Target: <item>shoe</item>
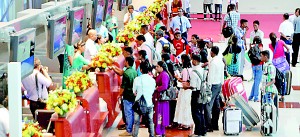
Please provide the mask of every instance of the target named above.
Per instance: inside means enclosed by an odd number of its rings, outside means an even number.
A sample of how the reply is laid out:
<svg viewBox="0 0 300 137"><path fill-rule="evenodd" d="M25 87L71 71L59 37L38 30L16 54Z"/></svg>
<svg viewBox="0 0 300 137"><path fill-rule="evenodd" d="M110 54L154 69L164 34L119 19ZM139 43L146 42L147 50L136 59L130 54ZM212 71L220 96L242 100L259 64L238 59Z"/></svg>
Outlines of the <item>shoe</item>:
<svg viewBox="0 0 300 137"><path fill-rule="evenodd" d="M208 20L206 19L208 18L204 18L204 21Z"/></svg>
<svg viewBox="0 0 300 137"><path fill-rule="evenodd" d="M188 135L188 137L200 137L200 135L199 135L191 134L193 135Z"/></svg>
<svg viewBox="0 0 300 137"><path fill-rule="evenodd" d="M208 134L204 133L206 134L201 134L201 136L206 136Z"/></svg>
<svg viewBox="0 0 300 137"><path fill-rule="evenodd" d="M213 132L213 129L207 129L207 132Z"/></svg>
<svg viewBox="0 0 300 137"><path fill-rule="evenodd" d="M284 98L279 98L280 103L281 102L284 102Z"/></svg>
<svg viewBox="0 0 300 137"><path fill-rule="evenodd" d="M118 135L121 136L132 136L132 134L127 132L126 130L125 132L124 132Z"/></svg>
<svg viewBox="0 0 300 137"><path fill-rule="evenodd" d="M121 124L118 128L118 130L125 130L126 129L126 125L124 123L122 126Z"/></svg>
<svg viewBox="0 0 300 137"><path fill-rule="evenodd" d="M253 101L253 98L249 98L248 101Z"/></svg>
<svg viewBox="0 0 300 137"><path fill-rule="evenodd" d="M292 67L296 67L296 65L292 65Z"/></svg>
<svg viewBox="0 0 300 137"><path fill-rule="evenodd" d="M253 101L255 102L260 102L260 100L258 99L256 100Z"/></svg>

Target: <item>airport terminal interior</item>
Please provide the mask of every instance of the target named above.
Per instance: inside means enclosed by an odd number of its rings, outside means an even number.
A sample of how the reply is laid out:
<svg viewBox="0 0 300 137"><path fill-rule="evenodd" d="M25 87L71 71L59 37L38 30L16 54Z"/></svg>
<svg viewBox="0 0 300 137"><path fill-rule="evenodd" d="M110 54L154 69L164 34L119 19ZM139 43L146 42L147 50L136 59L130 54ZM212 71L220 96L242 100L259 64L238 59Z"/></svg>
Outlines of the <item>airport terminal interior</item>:
<svg viewBox="0 0 300 137"><path fill-rule="evenodd" d="M219 58L228 46L228 38L224 38L222 31L224 21L229 3L233 1L237 1L235 5L236 13L240 14L239 25L241 19L246 19L248 23L243 39L249 48L251 32L254 31L253 22L259 20L259 29L265 33L261 38L263 49L269 51L271 60L274 54L268 45L272 43L268 35L273 32L279 41L281 34L279 28L284 21L283 17L285 13L291 17L298 13L294 20L291 24L300 28L300 8L299 0L213 0L208 4L203 3L211 0L0 0L0 113L0 137L38 137L42 136L49 137L118 137L128 133L128 124L123 121L119 98L120 89L124 89L123 80L126 68L123 72L122 68L128 66L126 47L133 47L134 65L140 65L138 47L140 46L138 36L142 36L147 39L140 30L142 25L147 25L153 37L157 37L156 23L167 27L165 31L171 33L169 38L173 39L176 34L183 34L182 28L173 29L174 24L172 20L180 13L171 6L174 1L182 2L183 8L189 8L189 13L182 15L187 17L188 21L191 26L187 32L187 42L192 42L193 34L208 43L219 48ZM274 124L268 128L278 131L268 131L270 136L279 137L300 137L300 56L289 54L290 58L297 57L297 64L289 64L290 79L286 79L286 87L290 86L290 94L284 96L284 101L278 101L277 109L277 130ZM254 81L253 66L247 54L250 48L244 49L246 56L240 57L245 60L243 70L238 76L243 78L241 85L246 94L247 105L254 109L260 121L249 129L244 123L245 111L241 112L241 131L229 136L256 137L267 135L262 132L262 125L269 124L263 118L261 92L259 90L258 101L248 100ZM72 52L72 59L83 53L85 58L87 46L93 31L97 32L96 39L91 42L100 47L93 58L79 63L80 68L75 72L69 70L69 74L65 74L65 62L70 60L68 52ZM155 127L155 136L178 137L187 137L195 133L193 123L186 128L175 126L166 127L162 135L158 134ZM39 92L35 100L29 96L32 89L49 90L48 100L40 101L48 106L37 109L33 114L31 109L33 102L39 102L40 96ZM222 119L225 111L221 111L218 123L219 129L204 135L208 137L223 137L227 136ZM38 58L42 69L47 69L46 79L51 79L50 83L45 80L43 84L38 84L36 70L36 58ZM209 16L215 17L215 2L221 1L222 11L220 19L209 18ZM147 126L140 125L137 137L145 137L150 136ZM298 41L298 51L300 44L299 39L300 29L294 28L295 32L293 42ZM134 13L141 14L134 17L129 16L128 11L134 7ZM210 5L212 9L210 13L208 8L205 14L203 8ZM290 45L288 51L294 50L294 45ZM157 22L157 14L160 14L161 20ZM161 43L154 38L152 43ZM27 83L31 80L35 81L31 85ZM148 45L150 52L155 52ZM180 57L174 54L175 60ZM41 88L37 85L48 85ZM73 47L73 51L69 51L69 47ZM122 71L123 77L117 72ZM59 106L61 101L65 106ZM171 107L175 110L176 105L170 106ZM180 26L183 24L180 17ZM131 20L139 23L130 23ZM91 68L85 69L84 65ZM187 107L192 107L188 102ZM126 22L124 18L130 18ZM88 81L82 81L88 77ZM258 89L263 87L261 83ZM170 119L170 125L174 122ZM233 124L227 128L233 128ZM108 33L103 32L104 28ZM192 59L192 54L188 55Z"/></svg>

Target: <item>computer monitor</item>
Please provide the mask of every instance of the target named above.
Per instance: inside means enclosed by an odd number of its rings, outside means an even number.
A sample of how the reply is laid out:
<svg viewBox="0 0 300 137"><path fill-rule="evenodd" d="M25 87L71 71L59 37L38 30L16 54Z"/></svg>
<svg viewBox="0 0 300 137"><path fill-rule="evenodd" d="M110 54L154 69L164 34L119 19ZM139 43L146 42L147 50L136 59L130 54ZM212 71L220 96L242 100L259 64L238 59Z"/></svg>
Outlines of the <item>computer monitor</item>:
<svg viewBox="0 0 300 137"><path fill-rule="evenodd" d="M74 7L76 8L72 8L69 13L70 27L69 32L68 43L69 45L73 45L80 41L82 38L83 25L84 15L84 7Z"/></svg>
<svg viewBox="0 0 300 137"><path fill-rule="evenodd" d="M106 4L107 4L105 0L93 0L93 11L92 26L93 28L100 27L100 26L105 18L105 8Z"/></svg>
<svg viewBox="0 0 300 137"><path fill-rule="evenodd" d="M66 44L65 39L66 41L66 22L67 18L66 14L62 14L51 17L48 21L48 32L47 53L49 58L52 59L57 56L61 53L63 52L65 44Z"/></svg>
<svg viewBox="0 0 300 137"><path fill-rule="evenodd" d="M10 58L10 62L21 62L21 77L22 79L26 77L31 74L34 68L34 57L35 41L36 29L34 28L27 28L29 29L24 29L11 35L10 38L10 53L11 51Z"/></svg>

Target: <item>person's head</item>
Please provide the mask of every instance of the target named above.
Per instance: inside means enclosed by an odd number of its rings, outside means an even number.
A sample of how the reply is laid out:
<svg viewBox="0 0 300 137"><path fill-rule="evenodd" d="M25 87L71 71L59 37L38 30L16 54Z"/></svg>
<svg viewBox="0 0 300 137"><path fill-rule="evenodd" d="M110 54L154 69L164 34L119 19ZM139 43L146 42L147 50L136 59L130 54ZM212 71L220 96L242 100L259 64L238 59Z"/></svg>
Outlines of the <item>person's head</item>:
<svg viewBox="0 0 300 137"><path fill-rule="evenodd" d="M211 57L213 57L217 56L219 52L219 48L217 46L213 46L211 49Z"/></svg>
<svg viewBox="0 0 300 137"><path fill-rule="evenodd" d="M146 40L144 36L145 35L138 35L136 38L136 42L139 46L143 44Z"/></svg>
<svg viewBox="0 0 300 137"><path fill-rule="evenodd" d="M199 49L204 49L206 44L206 42L202 39L198 39L197 41L197 45Z"/></svg>
<svg viewBox="0 0 300 137"><path fill-rule="evenodd" d="M289 14L288 13L284 13L283 16L283 20L288 20L289 18Z"/></svg>
<svg viewBox="0 0 300 137"><path fill-rule="evenodd" d="M180 40L181 38L181 33L178 29L175 33L174 37L176 38L174 39Z"/></svg>
<svg viewBox="0 0 300 137"><path fill-rule="evenodd" d="M147 33L148 31L148 25L142 25L140 31L140 33L144 34L143 35Z"/></svg>
<svg viewBox="0 0 300 137"><path fill-rule="evenodd" d="M164 71L168 72L168 68L166 63L162 61L159 61L156 66L156 68L155 68L158 73L159 71L159 73Z"/></svg>
<svg viewBox="0 0 300 137"><path fill-rule="evenodd" d="M132 67L134 63L134 58L131 56L127 57L125 59L125 66L128 67Z"/></svg>
<svg viewBox="0 0 300 137"><path fill-rule="evenodd" d="M179 17L183 16L184 10L181 8L179 8L178 11L178 15Z"/></svg>
<svg viewBox="0 0 300 137"><path fill-rule="evenodd" d="M146 74L150 72L149 71L151 70L151 67L149 63L147 62L141 62L140 65L140 70L142 74Z"/></svg>
<svg viewBox="0 0 300 137"><path fill-rule="evenodd" d="M74 47L76 51L80 51L82 54L85 50L85 42L81 41L80 41L74 45Z"/></svg>
<svg viewBox="0 0 300 137"><path fill-rule="evenodd" d="M247 28L248 26L248 20L244 19L241 19L240 22L241 28Z"/></svg>
<svg viewBox="0 0 300 137"><path fill-rule="evenodd" d="M156 18L156 21L162 21L163 19L160 13L157 13L156 16L155 20Z"/></svg>
<svg viewBox="0 0 300 137"><path fill-rule="evenodd" d="M133 52L133 51L132 47L125 47L124 50L123 55L125 58L131 56Z"/></svg>
<svg viewBox="0 0 300 137"><path fill-rule="evenodd" d="M261 38L259 36L255 36L253 40L253 44L262 44Z"/></svg>
<svg viewBox="0 0 300 137"><path fill-rule="evenodd" d="M97 39L97 31L93 29L90 29L88 33L88 38L94 41Z"/></svg>
<svg viewBox="0 0 300 137"><path fill-rule="evenodd" d="M129 13L133 13L134 9L133 5L129 5L128 7L128 11Z"/></svg>
<svg viewBox="0 0 300 137"><path fill-rule="evenodd" d="M197 34L193 34L191 37L191 42L194 44L196 44L198 39L199 39L199 36Z"/></svg>
<svg viewBox="0 0 300 137"><path fill-rule="evenodd" d="M258 20L254 20L256 21L253 21L253 25L254 31L257 31L259 28L260 22Z"/></svg>
<svg viewBox="0 0 300 137"><path fill-rule="evenodd" d="M95 43L100 44L102 44L101 37L102 39L101 35L97 35L97 37L95 41Z"/></svg>
<svg viewBox="0 0 300 137"><path fill-rule="evenodd" d="M275 33L273 32L272 31L269 35L269 37L272 43L275 43L277 39L277 37Z"/></svg>
<svg viewBox="0 0 300 137"><path fill-rule="evenodd" d="M230 4L228 7L229 12L230 11L234 11L236 8L235 4Z"/></svg>
<svg viewBox="0 0 300 137"><path fill-rule="evenodd" d="M170 47L168 46L163 46L163 48L162 53L166 53L170 54L171 52L170 51Z"/></svg>
<svg viewBox="0 0 300 137"><path fill-rule="evenodd" d="M296 16L298 17L300 13L300 8L296 8L295 13Z"/></svg>
<svg viewBox="0 0 300 137"><path fill-rule="evenodd" d="M164 36L164 34L163 30L159 30L161 29L157 30L155 34L156 34L156 38L159 39Z"/></svg>
<svg viewBox="0 0 300 137"><path fill-rule="evenodd" d="M164 31L165 33L167 30L166 26L161 26L159 29Z"/></svg>
<svg viewBox="0 0 300 137"><path fill-rule="evenodd" d="M40 59L36 57L34 59L34 69L40 70L42 66L41 63Z"/></svg>
<svg viewBox="0 0 300 137"><path fill-rule="evenodd" d="M270 57L270 54L268 50L265 50L260 52L261 56L261 61L264 62L268 62Z"/></svg>
<svg viewBox="0 0 300 137"><path fill-rule="evenodd" d="M147 56L147 52L145 50L141 50L139 51L138 52L138 59L140 60L144 60L148 58Z"/></svg>
<svg viewBox="0 0 300 137"><path fill-rule="evenodd" d="M185 54L184 54L182 55L181 56L182 64L183 68L190 68L191 66L191 62L189 61L191 61L189 56Z"/></svg>
<svg viewBox="0 0 300 137"><path fill-rule="evenodd" d="M170 55L167 53L165 53L161 55L162 59L162 61L166 62L166 61L170 60Z"/></svg>
<svg viewBox="0 0 300 137"><path fill-rule="evenodd" d="M195 66L199 65L200 61L201 61L201 57L198 55L194 54L193 56L192 54L192 64Z"/></svg>

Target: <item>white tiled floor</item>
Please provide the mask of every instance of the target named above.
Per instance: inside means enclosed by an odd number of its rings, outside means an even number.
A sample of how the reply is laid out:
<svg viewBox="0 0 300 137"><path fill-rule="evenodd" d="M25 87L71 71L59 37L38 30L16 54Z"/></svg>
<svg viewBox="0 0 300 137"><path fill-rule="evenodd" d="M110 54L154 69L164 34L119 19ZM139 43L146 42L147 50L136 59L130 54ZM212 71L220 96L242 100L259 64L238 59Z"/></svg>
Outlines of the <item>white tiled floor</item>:
<svg viewBox="0 0 300 137"><path fill-rule="evenodd" d="M280 108L279 111L279 125L277 134L276 134L272 136L279 137L299 137L300 135L300 109ZM260 131L260 123L259 125L255 127L252 131L243 131L239 136L249 137L251 136L252 137L261 136ZM298 63L298 66L294 68L291 68L293 73L292 85L300 85L300 67ZM291 95L287 96L286 95L285 101L288 102L300 102L300 91L291 91ZM123 130L117 130L117 129L113 127L109 130L106 130L104 136L109 137L116 137L121 133L125 131ZM208 132L207 137L221 137L226 136L223 134L221 118L219 124L221 130L217 132L209 133ZM245 81L244 83L247 93L248 97L250 93L253 81ZM249 103L256 111L260 116L260 103L250 102ZM143 129L140 129L139 137L144 137L148 136L148 130L145 128L141 128ZM225 47L224 43L215 43L215 45L219 46L221 51L223 51ZM251 69L249 70L245 70L245 77L251 77L252 73ZM264 39L262 42L267 44L269 41L268 39Z"/></svg>

